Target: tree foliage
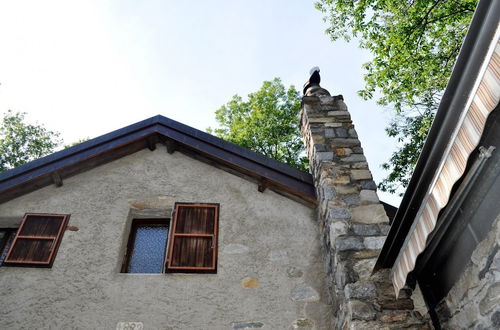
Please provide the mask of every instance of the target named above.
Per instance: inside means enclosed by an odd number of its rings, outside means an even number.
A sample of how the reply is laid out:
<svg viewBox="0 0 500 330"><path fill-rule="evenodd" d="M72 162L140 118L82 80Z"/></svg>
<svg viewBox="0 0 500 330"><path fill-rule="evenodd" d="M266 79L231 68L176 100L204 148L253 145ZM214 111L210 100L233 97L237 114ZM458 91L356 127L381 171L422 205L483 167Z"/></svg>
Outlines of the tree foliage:
<svg viewBox="0 0 500 330"><path fill-rule="evenodd" d="M247 101L237 95L233 96L231 100L216 111L216 119L220 127L213 129L209 128L208 132L226 140L248 148L259 153L303 170L308 170L308 161L304 154L304 148L298 125L299 121L298 114L300 110L301 98L299 92L291 85L287 90L279 78L275 78L271 81L264 81L263 85L257 92L249 94Z"/></svg>
<svg viewBox="0 0 500 330"><path fill-rule="evenodd" d="M358 39L360 47L369 50L373 56L372 60L364 65L365 73L365 87L358 93L365 99L372 99L377 92L381 94L377 101L380 105L393 107L396 116L387 131L389 135L397 138L400 144L398 149L383 167L391 171L389 175L380 185L381 189L393 192L400 186L406 186L408 182L443 92L464 38L478 0L319 0L315 5L324 14L329 26L326 32L334 40L342 38L348 41L353 37Z"/></svg>
<svg viewBox="0 0 500 330"><path fill-rule="evenodd" d="M0 172L19 166L53 152L56 147L62 142L59 139L59 133L48 130L41 125L35 125L24 122L25 113L13 112L9 110L4 116L0 126Z"/></svg>

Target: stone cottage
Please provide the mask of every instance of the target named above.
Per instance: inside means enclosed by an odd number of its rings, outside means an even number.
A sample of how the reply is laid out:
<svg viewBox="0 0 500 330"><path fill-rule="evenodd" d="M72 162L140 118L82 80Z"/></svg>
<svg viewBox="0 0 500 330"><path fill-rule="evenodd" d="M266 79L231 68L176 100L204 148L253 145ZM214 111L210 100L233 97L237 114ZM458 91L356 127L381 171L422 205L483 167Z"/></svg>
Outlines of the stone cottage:
<svg viewBox="0 0 500 330"><path fill-rule="evenodd" d="M368 164L342 95L334 96L320 86L319 70L314 72L304 91L300 123L311 166L310 175L162 116L156 116L0 174L0 271L2 328L153 329L361 329L497 328L500 324L499 279L499 215L498 102L500 98L500 68L499 33L500 1L481 0L411 183L396 214L390 206L380 203Z"/></svg>

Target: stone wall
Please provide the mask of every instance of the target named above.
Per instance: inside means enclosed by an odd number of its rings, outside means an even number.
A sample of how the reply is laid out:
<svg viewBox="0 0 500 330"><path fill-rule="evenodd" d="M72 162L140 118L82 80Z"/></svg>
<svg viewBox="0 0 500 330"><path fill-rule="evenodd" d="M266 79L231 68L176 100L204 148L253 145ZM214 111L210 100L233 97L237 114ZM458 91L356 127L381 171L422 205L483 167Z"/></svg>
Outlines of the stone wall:
<svg viewBox="0 0 500 330"><path fill-rule="evenodd" d="M326 268L330 279L329 290L337 319L335 327L339 329L365 329L425 328L429 325L415 309L409 290L403 290L397 300L389 276L389 270L383 270L372 276L371 272L389 229L388 219L376 193L376 187L348 111L342 96L331 97L325 89L317 88L304 96L301 115L301 128L308 154L319 201L318 213L321 242L326 258Z"/></svg>
<svg viewBox="0 0 500 330"><path fill-rule="evenodd" d="M488 235L476 248L471 257L470 263L460 278L450 291L445 299L441 302L436 311L440 318L440 321L444 329L500 329L500 323L500 216L499 214L493 225L492 229Z"/></svg>

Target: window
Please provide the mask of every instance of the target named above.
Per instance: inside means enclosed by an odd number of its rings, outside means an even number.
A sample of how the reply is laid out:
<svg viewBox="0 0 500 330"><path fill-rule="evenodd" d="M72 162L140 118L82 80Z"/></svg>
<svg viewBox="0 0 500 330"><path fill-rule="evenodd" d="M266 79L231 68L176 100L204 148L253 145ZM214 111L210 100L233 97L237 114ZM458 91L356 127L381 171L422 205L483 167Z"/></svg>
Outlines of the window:
<svg viewBox="0 0 500 330"><path fill-rule="evenodd" d="M176 203L173 215L173 219L170 224L168 219L133 219L125 257L121 272L126 273L160 273L164 271L173 272L216 272L217 267L217 238L219 206L215 204L200 204Z"/></svg>
<svg viewBox="0 0 500 330"><path fill-rule="evenodd" d="M165 251L167 242L168 232L168 219L134 219L132 225L128 243L126 256L122 269L122 273L159 273L163 272Z"/></svg>
<svg viewBox="0 0 500 330"><path fill-rule="evenodd" d="M46 214L25 214L20 226L5 259L5 264L14 265L51 267L53 263L67 223L69 219L69 215Z"/></svg>

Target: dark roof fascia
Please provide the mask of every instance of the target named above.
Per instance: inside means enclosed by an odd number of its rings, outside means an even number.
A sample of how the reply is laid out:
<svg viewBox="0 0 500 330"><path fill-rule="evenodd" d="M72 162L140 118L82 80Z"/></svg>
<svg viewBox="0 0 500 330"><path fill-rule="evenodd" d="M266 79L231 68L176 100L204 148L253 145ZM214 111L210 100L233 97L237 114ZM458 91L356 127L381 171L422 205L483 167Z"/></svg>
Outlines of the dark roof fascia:
<svg viewBox="0 0 500 330"><path fill-rule="evenodd" d="M147 138L152 135L159 135L161 140L170 139L182 146L229 166L234 169L243 171L261 179L273 182L310 203L315 203L315 192L311 175L292 167L206 133L162 116L158 115L74 146L60 151L5 172L0 174L0 202L6 200L1 197L1 193L23 185L33 185L34 190L40 187L40 182L37 186L37 179L63 168L75 165L96 156L106 153L111 153L119 147Z"/></svg>
<svg viewBox="0 0 500 330"><path fill-rule="evenodd" d="M444 152L460 119L461 111L464 107L471 92L499 23L500 11L500 0L480 0L456 62L451 76L444 93L431 128L409 184L397 212L387 238L375 266L375 270L392 267L411 227L423 199L427 193L430 184L440 164Z"/></svg>

